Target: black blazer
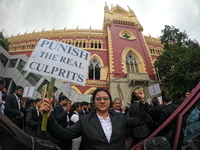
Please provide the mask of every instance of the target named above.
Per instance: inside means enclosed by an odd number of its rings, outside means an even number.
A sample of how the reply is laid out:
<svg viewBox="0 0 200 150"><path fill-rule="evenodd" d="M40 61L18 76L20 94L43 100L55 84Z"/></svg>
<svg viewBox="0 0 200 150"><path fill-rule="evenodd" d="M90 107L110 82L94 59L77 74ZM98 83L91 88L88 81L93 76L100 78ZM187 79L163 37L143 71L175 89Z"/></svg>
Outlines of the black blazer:
<svg viewBox="0 0 200 150"><path fill-rule="evenodd" d="M174 100L174 104L179 105L181 105L184 100L185 99L179 99L175 101Z"/></svg>
<svg viewBox="0 0 200 150"><path fill-rule="evenodd" d="M6 116L15 124L22 129L23 125L23 123L22 119L18 119L15 117L19 117L22 111L23 113L24 111L24 110L21 106L21 108L19 111L18 103L16 98L15 95L8 95L6 99L5 106L5 111L4 109L5 116Z"/></svg>
<svg viewBox="0 0 200 150"><path fill-rule="evenodd" d="M31 107L33 108L28 108L27 110L26 121L25 132L30 134L34 136L36 136L37 126L38 126L39 116L38 116L36 107Z"/></svg>
<svg viewBox="0 0 200 150"><path fill-rule="evenodd" d="M161 110L165 107L163 104L159 104L159 105L152 107L150 111L151 111L151 116L155 123L157 123L160 119Z"/></svg>
<svg viewBox="0 0 200 150"><path fill-rule="evenodd" d="M84 114L84 111L82 109L78 112L79 116L89 114L88 110L87 112L86 110Z"/></svg>
<svg viewBox="0 0 200 150"><path fill-rule="evenodd" d="M132 131L132 136L135 138L144 138L148 137L151 133L151 130L149 126L146 124L146 123L138 127L134 127ZM132 117L137 117L140 113L140 105L144 105L137 102L133 102L129 109L129 116Z"/></svg>
<svg viewBox="0 0 200 150"><path fill-rule="evenodd" d="M64 107L59 104L58 103L54 109L54 113L53 111L55 117L58 122L58 124L64 128L68 127L67 126L67 117L68 113L62 108Z"/></svg>
<svg viewBox="0 0 200 150"><path fill-rule="evenodd" d="M177 109L179 105L178 105L171 103L169 104L162 109L160 115L160 120L159 120L157 124L156 122L156 127L159 127L164 121L168 119L168 116L169 118L171 114Z"/></svg>
<svg viewBox="0 0 200 150"><path fill-rule="evenodd" d="M57 122L51 114L48 120L47 129L50 134L58 140L66 140L76 138L82 135L82 139L84 144L84 150L121 150L124 148L125 138L125 129L128 128L142 125L145 121L137 117L134 118L125 116L121 113L117 113L112 109L109 110L109 115L111 120L112 126L112 133L110 141L110 143L108 142L103 130L103 129L97 115L94 110L94 112L93 113L86 115L82 115L76 123L68 128L65 129L60 127Z"/></svg>

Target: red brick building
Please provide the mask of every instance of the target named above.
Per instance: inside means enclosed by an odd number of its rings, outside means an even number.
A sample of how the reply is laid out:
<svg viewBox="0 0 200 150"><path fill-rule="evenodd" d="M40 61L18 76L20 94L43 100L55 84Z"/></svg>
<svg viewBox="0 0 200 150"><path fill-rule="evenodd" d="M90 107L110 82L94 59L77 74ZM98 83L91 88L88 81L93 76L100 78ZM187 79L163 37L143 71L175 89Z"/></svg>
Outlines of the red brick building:
<svg viewBox="0 0 200 150"><path fill-rule="evenodd" d="M88 67L88 72L86 86L84 87L71 83L74 92L80 94L90 94L98 87L104 87L109 89L113 98L120 97L124 100L124 104L126 105L130 104L130 97L131 93L136 87L140 86L144 88L145 94L148 101L152 98L148 91L148 86L158 83L158 80L154 66L155 59L163 52L163 46L160 41L160 39L149 36L145 36L142 34L143 28L132 9L128 7L128 11L117 5L110 9L105 3L104 12L104 20L102 29L79 29L78 27L75 29L67 29L46 31L27 33L20 35L9 37L8 39L10 43L9 52L10 55L14 55L25 54L28 58L41 37L42 38L53 40L70 44L83 49L91 53L89 66ZM40 85L32 85L40 88L45 82L41 82ZM29 76L34 79L34 73ZM59 89L59 86L55 85L55 89ZM40 89L37 91L40 92Z"/></svg>

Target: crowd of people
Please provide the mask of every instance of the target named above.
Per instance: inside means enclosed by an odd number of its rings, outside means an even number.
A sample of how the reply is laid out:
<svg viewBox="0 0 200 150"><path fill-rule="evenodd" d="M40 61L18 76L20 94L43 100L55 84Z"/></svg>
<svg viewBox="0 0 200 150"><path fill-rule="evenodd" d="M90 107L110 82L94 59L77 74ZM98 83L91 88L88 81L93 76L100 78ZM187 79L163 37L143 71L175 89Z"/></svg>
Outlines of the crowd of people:
<svg viewBox="0 0 200 150"><path fill-rule="evenodd" d="M16 125L30 135L55 142L62 150L80 150L85 149L89 150L100 149L129 149L146 138L164 122L179 106L192 91L187 91L183 97L183 93L177 93L177 101L172 101L171 97L168 95L163 96L161 103L156 96L152 99L151 104L147 104L142 87L138 88L133 91L131 95L131 107L123 106L123 102L121 98L117 97L112 101L112 98L108 90L101 88L97 88L92 95L93 100L92 103L84 102L73 102L69 100L69 98L64 95L60 95L58 101L53 94L51 99L44 98L44 99L39 98L35 99L28 98L24 99L22 96L25 89L21 86L16 86L15 91L11 94L7 96L7 90L5 87L5 82L3 78L0 78L0 111ZM42 131L41 129L42 119L44 112L48 113L47 131ZM170 140L170 136L166 138ZM200 111L198 109L194 111ZM171 130L167 131L171 133ZM190 123L192 120L192 116L191 118Z"/></svg>

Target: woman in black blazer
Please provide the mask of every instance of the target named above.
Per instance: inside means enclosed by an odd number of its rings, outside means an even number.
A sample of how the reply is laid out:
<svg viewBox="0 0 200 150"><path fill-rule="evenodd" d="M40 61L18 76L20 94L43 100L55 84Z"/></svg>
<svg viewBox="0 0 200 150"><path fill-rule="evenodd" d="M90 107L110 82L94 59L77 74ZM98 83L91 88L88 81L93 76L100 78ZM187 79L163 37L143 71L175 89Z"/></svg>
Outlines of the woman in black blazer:
<svg viewBox="0 0 200 150"><path fill-rule="evenodd" d="M47 129L50 134L58 140L66 140L76 138L81 136L84 144L84 150L120 150L124 149L125 139L125 129L128 128L139 126L143 124L147 121L149 121L148 115L143 112L137 117L127 117L120 113L117 113L110 108L112 100L110 93L105 89L101 88L97 88L93 94L93 102L96 108L93 112L87 115L80 116L79 121L70 127L66 129L61 128L56 121L51 113L52 110L51 105L48 99L45 99L40 109L41 114L43 115L44 111L48 112L49 118L48 117Z"/></svg>

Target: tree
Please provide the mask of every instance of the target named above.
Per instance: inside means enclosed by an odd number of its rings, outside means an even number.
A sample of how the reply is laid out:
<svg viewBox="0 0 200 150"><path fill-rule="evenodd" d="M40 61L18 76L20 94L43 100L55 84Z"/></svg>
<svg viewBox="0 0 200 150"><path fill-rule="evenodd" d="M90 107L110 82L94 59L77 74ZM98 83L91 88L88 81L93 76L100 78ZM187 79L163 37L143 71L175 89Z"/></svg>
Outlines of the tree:
<svg viewBox="0 0 200 150"><path fill-rule="evenodd" d="M4 37L2 32L0 32L0 45L7 51L8 51L9 43L7 39L5 38Z"/></svg>
<svg viewBox="0 0 200 150"><path fill-rule="evenodd" d="M162 81L163 86L167 88L167 93L173 97L179 92L184 92L187 90L192 90L200 81L200 46L199 44L196 40L192 40L188 38L188 36L185 31L183 32L178 31L180 30L172 26L173 27L166 25L164 30L162 30L161 41L163 45L164 43L164 50L163 54L158 57L156 62L155 63L155 68L157 68Z"/></svg>

